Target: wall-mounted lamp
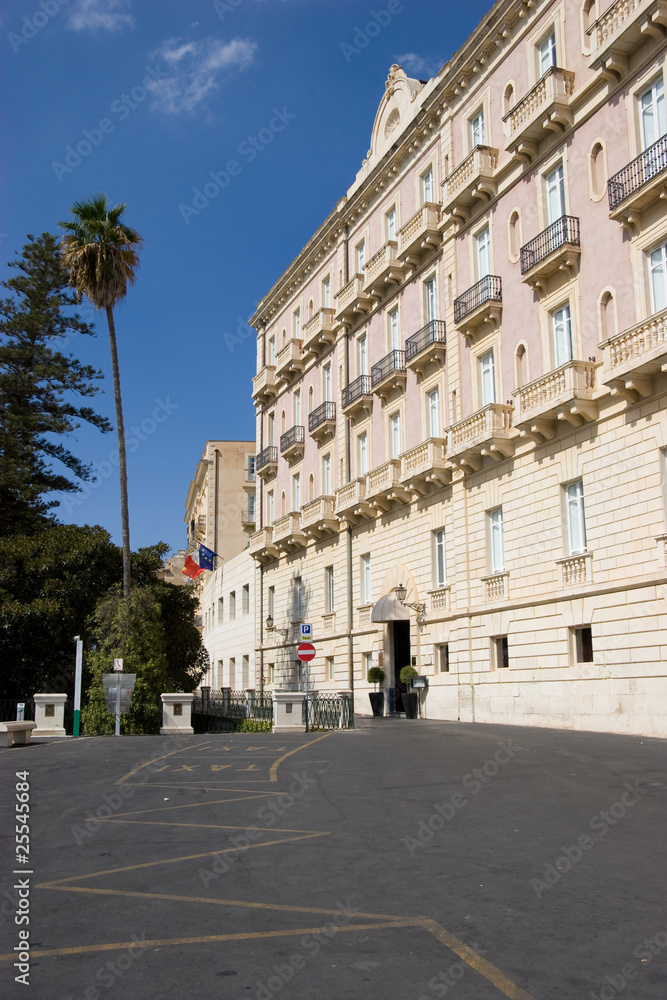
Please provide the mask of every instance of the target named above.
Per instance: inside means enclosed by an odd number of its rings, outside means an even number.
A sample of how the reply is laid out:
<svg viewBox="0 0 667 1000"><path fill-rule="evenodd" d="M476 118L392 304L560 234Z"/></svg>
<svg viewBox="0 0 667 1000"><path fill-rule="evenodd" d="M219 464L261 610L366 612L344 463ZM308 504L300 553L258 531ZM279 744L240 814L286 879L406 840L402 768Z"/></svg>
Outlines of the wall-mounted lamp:
<svg viewBox="0 0 667 1000"><path fill-rule="evenodd" d="M282 629L275 626L273 617L270 614L266 619L265 625L268 632L274 631L284 637L288 635L290 629Z"/></svg>
<svg viewBox="0 0 667 1000"><path fill-rule="evenodd" d="M422 621L426 614L426 603L410 603L405 600L407 592L402 583L395 588L396 597L403 606L408 607L416 611L418 615L418 622Z"/></svg>

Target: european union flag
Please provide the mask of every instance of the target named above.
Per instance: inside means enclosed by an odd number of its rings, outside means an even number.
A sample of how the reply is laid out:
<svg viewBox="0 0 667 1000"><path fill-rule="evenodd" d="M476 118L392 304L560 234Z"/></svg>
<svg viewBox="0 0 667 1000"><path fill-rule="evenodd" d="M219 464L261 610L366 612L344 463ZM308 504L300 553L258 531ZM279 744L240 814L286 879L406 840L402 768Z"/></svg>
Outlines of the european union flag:
<svg viewBox="0 0 667 1000"><path fill-rule="evenodd" d="M216 556L216 553L205 546L200 544L199 547L199 564L202 569L212 571L214 567L213 561Z"/></svg>

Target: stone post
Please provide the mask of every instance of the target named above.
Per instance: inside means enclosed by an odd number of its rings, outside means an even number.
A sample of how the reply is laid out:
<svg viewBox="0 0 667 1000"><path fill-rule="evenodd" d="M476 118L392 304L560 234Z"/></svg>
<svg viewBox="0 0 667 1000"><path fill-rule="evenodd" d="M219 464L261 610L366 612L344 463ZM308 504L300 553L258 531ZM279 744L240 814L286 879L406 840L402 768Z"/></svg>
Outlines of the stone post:
<svg viewBox="0 0 667 1000"><path fill-rule="evenodd" d="M34 737L63 737L67 735L64 726L64 709L67 698L67 694L34 694L36 728L31 732Z"/></svg>
<svg viewBox="0 0 667 1000"><path fill-rule="evenodd" d="M274 691L272 692L273 704L273 724L272 731L284 733L291 732L304 732L305 726L302 720L302 705L305 696L304 692L280 690Z"/></svg>
<svg viewBox="0 0 667 1000"><path fill-rule="evenodd" d="M192 735L194 731L191 724L192 703L194 699L194 694L172 693L163 693L161 697L163 705L163 725L160 730L160 735Z"/></svg>

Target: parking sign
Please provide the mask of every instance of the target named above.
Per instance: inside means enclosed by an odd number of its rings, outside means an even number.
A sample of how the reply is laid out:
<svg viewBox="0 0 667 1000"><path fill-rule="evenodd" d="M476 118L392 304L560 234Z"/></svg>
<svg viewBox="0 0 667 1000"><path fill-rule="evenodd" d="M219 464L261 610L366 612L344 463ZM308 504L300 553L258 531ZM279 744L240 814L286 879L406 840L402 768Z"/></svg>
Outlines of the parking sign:
<svg viewBox="0 0 667 1000"><path fill-rule="evenodd" d="M301 640L308 640L312 639L312 625L302 623L300 626L300 636Z"/></svg>

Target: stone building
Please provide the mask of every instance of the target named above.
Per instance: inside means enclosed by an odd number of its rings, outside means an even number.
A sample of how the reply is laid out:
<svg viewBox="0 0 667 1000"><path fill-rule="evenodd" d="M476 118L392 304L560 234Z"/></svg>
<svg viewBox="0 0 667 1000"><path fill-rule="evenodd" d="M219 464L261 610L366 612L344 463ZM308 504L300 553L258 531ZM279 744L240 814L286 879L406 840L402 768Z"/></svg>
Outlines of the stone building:
<svg viewBox="0 0 667 1000"><path fill-rule="evenodd" d="M257 331L257 524L249 548L257 563L258 655L280 685L297 685L296 622L312 622L317 655L310 668L316 687L354 688L357 710L368 712L367 668L383 664L389 707L400 708L399 668L412 662L429 683L422 704L426 717L667 735L665 717L667 281L667 144L664 84L667 1L617 0L609 6L588 0L498 0L476 30L433 80L419 82L392 65L372 130L370 147L355 181L257 308L251 322ZM286 635L264 629L269 614Z"/></svg>

